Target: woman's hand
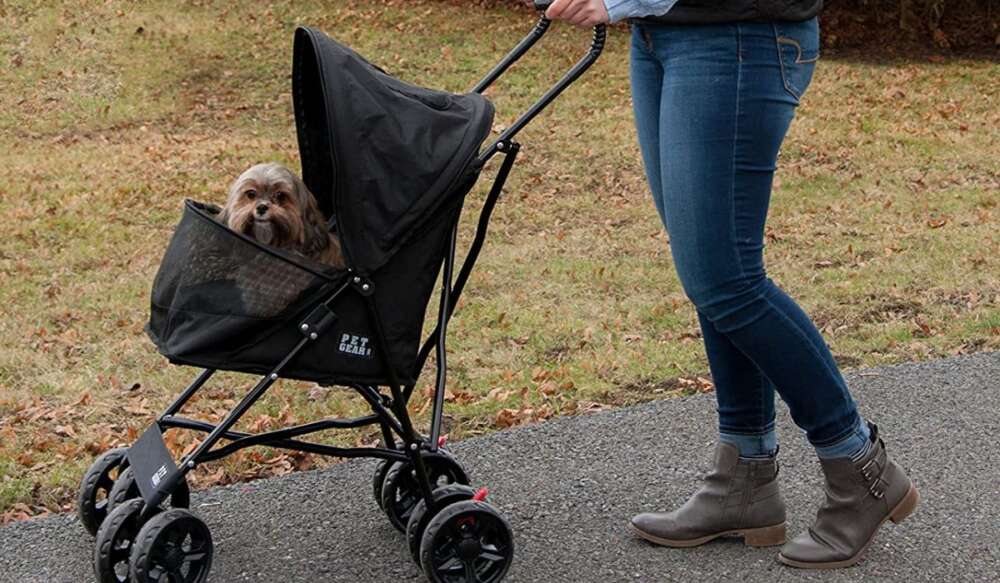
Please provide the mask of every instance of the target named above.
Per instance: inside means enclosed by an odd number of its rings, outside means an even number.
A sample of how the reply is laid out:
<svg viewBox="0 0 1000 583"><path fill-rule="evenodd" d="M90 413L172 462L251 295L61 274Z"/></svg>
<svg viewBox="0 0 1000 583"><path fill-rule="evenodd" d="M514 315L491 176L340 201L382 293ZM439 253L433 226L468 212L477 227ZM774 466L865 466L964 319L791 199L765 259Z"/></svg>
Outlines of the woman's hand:
<svg viewBox="0 0 1000 583"><path fill-rule="evenodd" d="M589 28L601 23L609 23L609 16L603 0L555 0L546 12L546 17L552 20L563 20L578 26Z"/></svg>

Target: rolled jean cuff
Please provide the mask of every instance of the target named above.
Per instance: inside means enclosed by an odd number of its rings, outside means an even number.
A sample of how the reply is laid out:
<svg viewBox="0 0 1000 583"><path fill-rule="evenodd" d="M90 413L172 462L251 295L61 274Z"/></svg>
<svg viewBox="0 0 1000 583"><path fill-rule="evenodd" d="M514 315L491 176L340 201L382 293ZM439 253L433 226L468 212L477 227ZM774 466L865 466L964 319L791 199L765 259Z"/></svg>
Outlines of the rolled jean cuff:
<svg viewBox="0 0 1000 583"><path fill-rule="evenodd" d="M777 435L773 428L764 433L752 434L729 433L720 431L720 440L724 442L729 443L737 447L740 457L748 458L771 457L775 455L777 451Z"/></svg>
<svg viewBox="0 0 1000 583"><path fill-rule="evenodd" d="M836 441L828 445L822 446L814 446L818 457L822 459L850 458L867 447L870 441L870 431L867 422L859 415L856 423L854 427L847 435Z"/></svg>

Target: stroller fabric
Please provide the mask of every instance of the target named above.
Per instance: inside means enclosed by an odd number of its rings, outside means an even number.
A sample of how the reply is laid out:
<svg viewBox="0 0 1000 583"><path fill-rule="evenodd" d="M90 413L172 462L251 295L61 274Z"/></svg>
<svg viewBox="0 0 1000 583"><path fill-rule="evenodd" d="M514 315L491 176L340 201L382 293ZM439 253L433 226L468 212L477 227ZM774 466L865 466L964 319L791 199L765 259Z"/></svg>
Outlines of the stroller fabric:
<svg viewBox="0 0 1000 583"><path fill-rule="evenodd" d="M327 215L335 211L348 264L363 276L380 268L422 225L434 220L451 199L464 195L461 186L470 170L475 171L477 153L491 129L494 112L492 104L479 94L456 95L414 86L395 79L316 29L300 28L295 33L293 67L293 95L304 180Z"/></svg>

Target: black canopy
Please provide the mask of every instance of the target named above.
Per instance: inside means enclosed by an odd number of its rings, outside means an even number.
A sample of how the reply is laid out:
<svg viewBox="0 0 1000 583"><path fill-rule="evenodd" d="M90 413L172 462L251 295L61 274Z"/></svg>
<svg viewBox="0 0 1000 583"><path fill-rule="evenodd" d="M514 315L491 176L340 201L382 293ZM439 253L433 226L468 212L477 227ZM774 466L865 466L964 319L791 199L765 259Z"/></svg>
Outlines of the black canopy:
<svg viewBox="0 0 1000 583"><path fill-rule="evenodd" d="M494 112L492 104L479 94L458 95L414 86L397 80L319 30L302 27L295 32L293 67L293 98L304 180L327 215L335 214L347 264L361 274L369 274L383 265L417 229L438 217L450 198L464 196L471 175L478 173L477 153L491 129Z"/></svg>

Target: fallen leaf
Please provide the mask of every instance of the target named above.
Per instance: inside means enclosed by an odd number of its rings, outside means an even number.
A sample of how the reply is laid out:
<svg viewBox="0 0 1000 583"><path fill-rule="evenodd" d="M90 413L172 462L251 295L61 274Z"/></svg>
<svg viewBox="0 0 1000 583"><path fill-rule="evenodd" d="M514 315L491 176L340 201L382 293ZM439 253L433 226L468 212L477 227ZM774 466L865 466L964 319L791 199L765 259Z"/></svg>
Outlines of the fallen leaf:
<svg viewBox="0 0 1000 583"><path fill-rule="evenodd" d="M53 432L57 435L64 437L71 438L78 437L75 431L70 425L59 425L54 428Z"/></svg>

